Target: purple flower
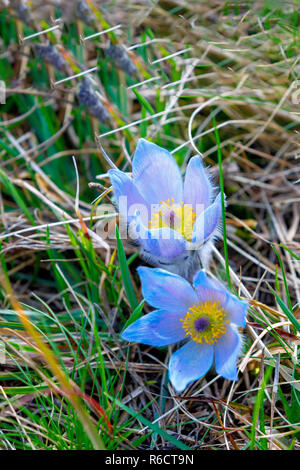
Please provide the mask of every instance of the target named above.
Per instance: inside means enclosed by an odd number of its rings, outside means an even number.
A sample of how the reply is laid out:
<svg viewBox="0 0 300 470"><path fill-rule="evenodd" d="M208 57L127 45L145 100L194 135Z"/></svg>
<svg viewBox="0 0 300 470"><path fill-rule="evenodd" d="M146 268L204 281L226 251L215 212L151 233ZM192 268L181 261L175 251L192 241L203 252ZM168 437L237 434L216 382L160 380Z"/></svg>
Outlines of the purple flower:
<svg viewBox="0 0 300 470"><path fill-rule="evenodd" d="M138 342L154 346L165 346L188 338L188 341L171 356L169 364L169 375L171 383L178 392L182 391L192 382L202 377L211 367L214 362L216 372L225 378L231 380L237 380L237 368L236 363L241 351L241 339L237 327L245 327L248 303L239 299L233 295L218 281L208 276L202 269L194 277L193 286L185 279L175 274L156 268L139 267L138 271L142 284L142 290L145 300L151 305L157 309L134 322L123 332L122 338L129 341Z"/></svg>
<svg viewBox="0 0 300 470"><path fill-rule="evenodd" d="M195 156L190 159L186 170L185 179L183 184L179 168L173 156L166 150L144 139L140 139L133 157L132 166L132 178L126 173L116 169L109 170L109 175L117 202L121 220L127 220L129 237L139 246L141 256L148 262L154 266L161 267L190 279L196 271L200 268L199 257L204 267L208 264L214 240L219 234L222 211L221 196L220 192L215 198L214 190L200 156Z"/></svg>

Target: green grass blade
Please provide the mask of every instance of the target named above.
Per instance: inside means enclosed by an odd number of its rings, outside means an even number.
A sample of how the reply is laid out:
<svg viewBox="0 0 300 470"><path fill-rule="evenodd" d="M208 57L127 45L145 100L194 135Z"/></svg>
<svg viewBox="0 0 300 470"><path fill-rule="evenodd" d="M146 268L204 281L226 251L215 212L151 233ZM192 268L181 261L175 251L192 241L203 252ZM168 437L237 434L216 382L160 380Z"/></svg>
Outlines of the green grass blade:
<svg viewBox="0 0 300 470"><path fill-rule="evenodd" d="M116 225L117 248L118 256L123 283L126 294L130 305L133 311L138 307L138 303L136 298L131 280L129 272L128 265L123 245L120 236L119 231Z"/></svg>
<svg viewBox="0 0 300 470"><path fill-rule="evenodd" d="M225 201L224 184L222 164L222 159L221 146L220 139L216 123L215 117L213 117L212 120L214 127L217 144L217 149L219 169L220 183L221 194L222 208L222 225L223 235L224 251L225 263L226 275L229 288L231 288L231 281L229 267L229 262L227 242L226 222L225 209Z"/></svg>
<svg viewBox="0 0 300 470"><path fill-rule="evenodd" d="M113 397L108 395L109 398L114 401L117 405L118 406L124 410L130 415L133 417L138 419L142 424L148 427L154 432L155 432L172 444L175 445L178 449L185 450L190 450L190 448L180 441L179 441L174 437L162 429L155 423L151 423L149 420L132 410L127 406L117 399Z"/></svg>

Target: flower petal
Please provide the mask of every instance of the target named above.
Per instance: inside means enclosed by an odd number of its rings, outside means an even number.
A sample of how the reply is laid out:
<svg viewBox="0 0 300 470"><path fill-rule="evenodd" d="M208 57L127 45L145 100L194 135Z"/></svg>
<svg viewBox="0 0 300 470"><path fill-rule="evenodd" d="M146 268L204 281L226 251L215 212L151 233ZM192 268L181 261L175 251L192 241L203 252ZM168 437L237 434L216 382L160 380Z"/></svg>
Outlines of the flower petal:
<svg viewBox="0 0 300 470"><path fill-rule="evenodd" d="M190 341L178 350L171 356L169 364L169 375L171 383L178 392L182 392L186 388L188 384L202 377L211 367L213 360L213 344L209 345L205 343L201 344L194 341Z"/></svg>
<svg viewBox="0 0 300 470"><path fill-rule="evenodd" d="M165 310L156 310L140 318L129 326L122 334L122 338L128 341L137 342L158 347L168 345L182 340L185 335L185 331L182 326L182 322L180 320L180 315L176 312L172 312Z"/></svg>
<svg viewBox="0 0 300 470"><path fill-rule="evenodd" d="M173 274L158 268L139 267L137 271L140 277L142 284L142 292L145 299L149 304L156 308L167 309L165 310L176 312L181 315L186 313L191 306L197 303L197 297L193 288L185 279L175 274Z"/></svg>
<svg viewBox="0 0 300 470"><path fill-rule="evenodd" d="M221 307L226 309L229 321L241 327L245 327L246 323L246 315L248 307L248 302L239 299L228 291L223 284L219 281L206 274L204 270L200 270L194 277L193 284L198 295L202 298L210 295L209 289L213 289L217 292L215 294L211 294L216 300L219 296Z"/></svg>
<svg viewBox="0 0 300 470"><path fill-rule="evenodd" d="M200 270L195 276L193 282L194 287L197 293L198 297L201 302L209 301L220 301L221 308L225 308L227 300L227 291L223 285L206 274L204 270Z"/></svg>
<svg viewBox="0 0 300 470"><path fill-rule="evenodd" d="M228 324L227 331L224 335L220 337L215 345L215 366L217 373L227 379L232 380L237 380L237 360L241 351L242 344L240 334Z"/></svg>
<svg viewBox="0 0 300 470"><path fill-rule="evenodd" d="M204 269L201 269L195 276L193 282L194 287L203 286L220 291L226 291L226 289L221 282L208 275L207 274Z"/></svg>
<svg viewBox="0 0 300 470"><path fill-rule="evenodd" d="M155 255L164 261L173 260L177 258L182 255L185 251L186 243L184 237L177 237L176 233L171 229L165 228L160 229L148 230L149 237L141 241L145 252L151 254Z"/></svg>
<svg viewBox="0 0 300 470"><path fill-rule="evenodd" d="M190 159L187 167L186 172L184 183L184 203L191 204L195 211L197 205L201 205L204 207L199 211L198 209L197 214L200 214L200 211L204 210L210 205L212 196L213 189L206 170L203 164L201 156L195 156Z"/></svg>
<svg viewBox="0 0 300 470"><path fill-rule="evenodd" d="M248 302L243 300L238 299L237 297L229 293L227 295L227 301L225 307L226 311L227 309L229 321L237 325L237 326L244 327L246 326L246 318L248 307Z"/></svg>
<svg viewBox="0 0 300 470"><path fill-rule="evenodd" d="M184 254L185 252L187 242L183 236L178 232L177 232L172 229L165 227L158 229L149 229L144 225L139 213L137 213L135 217L130 221L129 231L131 238L139 241L143 248L144 252L142 255L150 260L153 256L165 262L172 261Z"/></svg>
<svg viewBox="0 0 300 470"><path fill-rule="evenodd" d="M182 201L183 195L182 180L179 168L173 156L166 150L153 143L149 142L144 139L139 139L132 162L133 178L136 185L142 195L149 204L157 204L161 201L166 201L173 198L175 203Z"/></svg>
<svg viewBox="0 0 300 470"><path fill-rule="evenodd" d="M150 208L134 183L132 179L124 172L114 169L108 171L109 176L119 208L121 216L126 216L129 214L128 220L132 219L137 209L139 210L140 216L144 222L144 223L148 222L148 218L150 215ZM127 199L121 199L122 197Z"/></svg>
<svg viewBox="0 0 300 470"><path fill-rule="evenodd" d="M219 227L221 220L222 212L221 193L215 198L215 202L202 212L197 218L194 225L192 242L196 244L203 244L208 238L213 236L216 232Z"/></svg>

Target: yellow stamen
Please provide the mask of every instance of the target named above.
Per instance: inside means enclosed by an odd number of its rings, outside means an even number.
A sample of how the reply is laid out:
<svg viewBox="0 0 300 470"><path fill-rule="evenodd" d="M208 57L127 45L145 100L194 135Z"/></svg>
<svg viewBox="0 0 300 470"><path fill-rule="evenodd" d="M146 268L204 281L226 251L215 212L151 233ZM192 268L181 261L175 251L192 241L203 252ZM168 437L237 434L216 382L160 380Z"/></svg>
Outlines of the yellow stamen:
<svg viewBox="0 0 300 470"><path fill-rule="evenodd" d="M186 240L191 241L192 239L193 227L196 217L196 215L192 208L190 204L184 204L183 202L177 203L174 202L174 198L172 198L171 203L169 198L167 201L161 201L159 210L154 213L148 225L150 229L166 228L170 228L180 233Z"/></svg>
<svg viewBox="0 0 300 470"><path fill-rule="evenodd" d="M200 302L189 309L184 319L181 319L183 328L186 332L186 336L190 336L195 341L202 344L204 341L208 344L216 343L219 337L226 333L226 325L230 323L226 317L226 313L220 305L220 301L208 301L206 302Z"/></svg>

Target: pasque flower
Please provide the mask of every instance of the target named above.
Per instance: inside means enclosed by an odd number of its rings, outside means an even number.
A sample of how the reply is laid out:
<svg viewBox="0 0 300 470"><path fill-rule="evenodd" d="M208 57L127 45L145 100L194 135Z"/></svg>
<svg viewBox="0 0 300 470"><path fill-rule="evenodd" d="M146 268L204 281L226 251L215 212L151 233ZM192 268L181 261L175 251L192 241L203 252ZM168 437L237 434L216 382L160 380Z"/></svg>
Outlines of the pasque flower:
<svg viewBox="0 0 300 470"><path fill-rule="evenodd" d="M144 139L139 139L132 163L132 177L127 173L114 169L109 171L110 180L113 187L121 219L126 220L129 236L139 246L141 256L148 262L154 266L161 267L190 279L200 266L199 256L204 267L208 264L214 240L219 234L222 211L221 198L219 193L215 198L215 192L206 169L203 165L201 155L190 158L183 183L179 168L173 156L166 150Z"/></svg>
<svg viewBox="0 0 300 470"><path fill-rule="evenodd" d="M241 351L241 337L237 328L245 326L248 303L239 299L232 294L218 281L207 275L204 270L200 270L194 277L193 285L183 278L177 275L158 268L139 267L138 271L142 284L142 290L145 300L151 305L157 309L139 319L127 327L121 337L126 340L159 347L169 345L187 339L185 344L172 354L169 364L169 378L175 389L179 392L183 391L188 384L202 377L211 367L214 362L216 372L225 378L231 380L237 380L237 360Z"/></svg>

